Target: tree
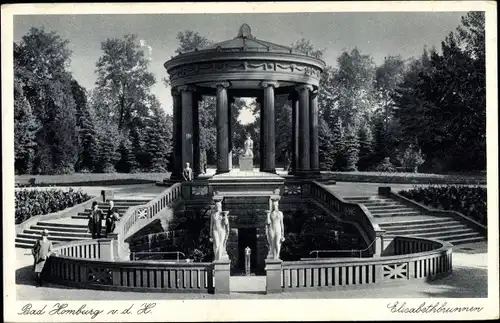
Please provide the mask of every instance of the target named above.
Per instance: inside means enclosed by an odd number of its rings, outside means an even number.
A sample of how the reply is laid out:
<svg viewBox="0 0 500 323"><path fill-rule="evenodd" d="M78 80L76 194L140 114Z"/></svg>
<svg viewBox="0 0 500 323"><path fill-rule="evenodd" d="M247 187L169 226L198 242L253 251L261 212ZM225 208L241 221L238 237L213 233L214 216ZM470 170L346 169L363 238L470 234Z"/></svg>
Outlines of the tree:
<svg viewBox="0 0 500 323"><path fill-rule="evenodd" d="M319 151L320 165L320 169L323 170L330 171L334 169L335 163L335 154L334 141L335 139L331 130L327 122L323 118L319 118L318 131Z"/></svg>
<svg viewBox="0 0 500 323"><path fill-rule="evenodd" d="M345 164L345 160L343 154L345 150L344 129L340 117L332 128L332 142L333 151L332 153L335 159L334 170L339 170L343 169Z"/></svg>
<svg viewBox="0 0 500 323"><path fill-rule="evenodd" d="M76 160L78 147L75 116L76 109L71 90L71 75L66 71L69 64L71 52L68 48L68 41L61 39L55 32L46 32L42 29L32 28L21 40L18 44L14 44L14 74L23 91L17 91L18 94L22 93L28 102L34 117L40 126L35 135L36 146L34 152L32 172L48 174L73 172Z"/></svg>
<svg viewBox="0 0 500 323"><path fill-rule="evenodd" d="M337 60L338 65L338 69L333 71L329 87L334 88L335 96L333 99L335 112L332 116L335 121L339 117L345 126L357 126L362 119L369 119L369 115L373 106L373 88L375 73L375 66L372 59L369 55L362 55L358 49L354 48L350 53L344 51Z"/></svg>
<svg viewBox="0 0 500 323"><path fill-rule="evenodd" d="M167 118L158 101L155 97L150 97L150 104L151 114L147 121L146 132L146 141L147 143L146 150L148 157L148 170L155 172L164 172L167 170L168 160L168 156L171 151L171 146L170 139L172 135L172 120Z"/></svg>
<svg viewBox="0 0 500 323"><path fill-rule="evenodd" d="M305 39L306 38L301 38L301 39L293 43L292 43L291 47L296 51L303 54L315 57L319 59L322 59L326 50L327 49L317 49L310 41Z"/></svg>
<svg viewBox="0 0 500 323"><path fill-rule="evenodd" d="M437 170L477 170L485 168L486 160L485 154L486 128L484 33L484 13L472 12L463 17L462 24L441 43L441 54L434 52L425 60L421 60L426 68L420 69L415 64L409 74L405 75L405 80L396 93L395 100L399 108L398 115L399 121L405 132L408 142L417 143L427 157L427 164Z"/></svg>
<svg viewBox="0 0 500 323"><path fill-rule="evenodd" d="M393 113L393 109L394 105L393 96L397 85L402 82L404 70L404 62L400 56L390 56L384 58L384 63L376 69L375 82L375 86L377 106L376 112L384 116L383 117L385 127L385 131L389 132L389 123Z"/></svg>
<svg viewBox="0 0 500 323"><path fill-rule="evenodd" d="M179 42L180 46L176 49L175 53L180 54L195 50L196 49L201 49L206 47L212 44L213 42L209 40L205 37L196 32L189 30L185 30L177 33L177 39Z"/></svg>
<svg viewBox="0 0 500 323"><path fill-rule="evenodd" d="M31 173L33 165L35 152L36 140L36 134L39 128L39 125L31 110L31 106L25 96L19 79L15 77L14 80L14 138L15 160L15 171L20 174Z"/></svg>
<svg viewBox="0 0 500 323"><path fill-rule="evenodd" d="M80 86L76 80L72 80L71 85L72 95L76 105L76 123L78 135L78 159L76 165L76 171L85 170L92 171L95 165L97 153L98 153L98 146L95 125L88 106L87 94L84 88Z"/></svg>
<svg viewBox="0 0 500 323"><path fill-rule="evenodd" d="M345 171L357 171L357 166L359 159L359 140L356 127L347 127L345 138L345 151L343 152L345 161Z"/></svg>
<svg viewBox="0 0 500 323"><path fill-rule="evenodd" d="M96 65L96 73L98 77L96 83L97 88L96 90L101 99L98 111L99 117L103 119L112 119L118 126L119 130L132 128L132 120L137 116L145 116L148 114L146 103L150 94L150 90L156 81L153 74L147 71L150 61L145 55L140 45L137 41L137 36L129 34L122 39L113 38L101 43L101 48L104 53L99 59Z"/></svg>
<svg viewBox="0 0 500 323"><path fill-rule="evenodd" d="M359 157L358 168L362 171L367 170L371 167L373 160L373 142L372 133L368 124L369 123L363 122L360 126L358 130L359 146Z"/></svg>

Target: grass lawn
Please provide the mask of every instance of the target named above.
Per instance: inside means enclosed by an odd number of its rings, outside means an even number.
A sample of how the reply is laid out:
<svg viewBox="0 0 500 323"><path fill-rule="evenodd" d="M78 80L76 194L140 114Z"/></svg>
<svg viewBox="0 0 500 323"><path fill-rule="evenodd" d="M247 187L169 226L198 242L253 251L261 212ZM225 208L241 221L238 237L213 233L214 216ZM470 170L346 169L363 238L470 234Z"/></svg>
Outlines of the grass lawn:
<svg viewBox="0 0 500 323"><path fill-rule="evenodd" d="M96 173L73 173L75 174L55 175L15 175L15 182L20 185L27 184L31 178L35 178L35 184L57 184L72 183L70 184L79 183L88 183L92 182L101 183L107 182L126 183L134 181L135 182L157 182L169 177L171 173Z"/></svg>

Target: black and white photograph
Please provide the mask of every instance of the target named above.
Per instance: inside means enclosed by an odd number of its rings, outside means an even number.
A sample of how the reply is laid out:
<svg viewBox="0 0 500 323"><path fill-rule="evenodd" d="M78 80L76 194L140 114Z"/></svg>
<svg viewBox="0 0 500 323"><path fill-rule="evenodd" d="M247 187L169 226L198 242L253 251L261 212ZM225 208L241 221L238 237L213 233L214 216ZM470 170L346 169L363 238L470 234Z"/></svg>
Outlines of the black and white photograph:
<svg viewBox="0 0 500 323"><path fill-rule="evenodd" d="M115 4L2 5L2 126L4 315L7 322L124 321L400 320L499 319L498 232L498 127L496 2L481 1L390 2L330 2Z"/></svg>

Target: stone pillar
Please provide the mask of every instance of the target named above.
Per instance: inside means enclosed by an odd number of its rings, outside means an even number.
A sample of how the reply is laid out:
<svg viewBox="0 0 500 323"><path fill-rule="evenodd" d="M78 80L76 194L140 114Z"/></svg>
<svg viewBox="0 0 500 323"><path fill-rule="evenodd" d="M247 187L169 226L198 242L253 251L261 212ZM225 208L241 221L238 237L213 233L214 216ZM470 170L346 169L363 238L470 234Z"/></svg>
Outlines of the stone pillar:
<svg viewBox="0 0 500 323"><path fill-rule="evenodd" d="M173 100L173 150L172 167L171 180L180 180L182 177L182 136L182 115L181 94L177 88L173 88L171 93Z"/></svg>
<svg viewBox="0 0 500 323"><path fill-rule="evenodd" d="M318 125L318 96L317 98L318 92L314 91L310 93L310 99L309 97L310 103L310 168L313 173L318 174L320 173L319 156Z"/></svg>
<svg viewBox="0 0 500 323"><path fill-rule="evenodd" d="M266 274L266 294L273 293L281 293L283 289L282 288L282 280L281 276L282 266L282 261L278 259L265 259L266 268L265 266Z"/></svg>
<svg viewBox="0 0 500 323"><path fill-rule="evenodd" d="M230 260L218 260L213 262L214 284L215 284L214 289L215 294L230 294Z"/></svg>
<svg viewBox="0 0 500 323"><path fill-rule="evenodd" d="M261 131L261 135L263 138L263 150L261 147L261 151L263 154L263 166L261 166L261 171L273 173L276 173L275 166L275 100L274 89L280 85L276 82L271 82L265 81L260 84L264 88L263 103L261 113L262 124Z"/></svg>
<svg viewBox="0 0 500 323"><path fill-rule="evenodd" d="M313 88L309 85L304 84L296 87L298 93L299 107L299 156L297 168L297 174L308 174L310 171L310 127L309 118L309 93Z"/></svg>
<svg viewBox="0 0 500 323"><path fill-rule="evenodd" d="M292 140L291 138L292 146L292 154L291 169L290 174L294 174L296 171L298 166L299 148L299 126L298 128L299 112L298 97L297 93L292 93L290 97L292 108Z"/></svg>
<svg viewBox="0 0 500 323"><path fill-rule="evenodd" d="M235 97L234 96L230 96L228 101L228 135L229 133L228 140L228 145L229 165L229 166L230 171L233 167L233 144L232 139L233 141L233 137L232 116L232 106L235 101Z"/></svg>
<svg viewBox="0 0 500 323"><path fill-rule="evenodd" d="M259 167L261 171L263 171L264 163L264 139L263 130L264 126L263 117L263 98L262 96L258 96L257 98L256 96L256 103L258 104L260 113L260 126L259 131L260 135L259 146Z"/></svg>
<svg viewBox="0 0 500 323"><path fill-rule="evenodd" d="M201 95L194 93L193 96L193 175L196 177L202 173L200 161L200 139L199 116L199 103L202 99Z"/></svg>
<svg viewBox="0 0 500 323"><path fill-rule="evenodd" d="M104 238L106 239L99 239L98 241L99 255L99 259L105 261L114 261L115 257L114 253L115 251L114 244L118 241L108 238Z"/></svg>
<svg viewBox="0 0 500 323"><path fill-rule="evenodd" d="M191 86L180 86L179 89L181 91L182 101L182 143L182 159L181 169L189 162L192 167L194 163L193 156L193 93L195 90L195 88Z"/></svg>
<svg viewBox="0 0 500 323"><path fill-rule="evenodd" d="M217 167L216 174L225 173L230 172L229 165L229 155L228 146L229 148L228 137L229 133L228 132L228 102L227 89L230 85L229 82L220 82L216 84L216 104L217 114L216 118L217 130Z"/></svg>

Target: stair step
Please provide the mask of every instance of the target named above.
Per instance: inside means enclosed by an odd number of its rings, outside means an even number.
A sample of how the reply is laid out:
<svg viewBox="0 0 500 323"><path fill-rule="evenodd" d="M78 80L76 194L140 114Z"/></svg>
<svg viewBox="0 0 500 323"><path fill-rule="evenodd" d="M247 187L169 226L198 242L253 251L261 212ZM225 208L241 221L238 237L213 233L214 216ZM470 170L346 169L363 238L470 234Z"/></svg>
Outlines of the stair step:
<svg viewBox="0 0 500 323"><path fill-rule="evenodd" d="M486 238L482 236L479 236L477 237L464 238L447 240L447 242L454 244L452 245L457 245L461 244L479 242L486 241Z"/></svg>
<svg viewBox="0 0 500 323"><path fill-rule="evenodd" d="M343 197L344 200L349 201L363 201L380 200L393 200L388 198L380 196L350 196L348 197Z"/></svg>
<svg viewBox="0 0 500 323"><path fill-rule="evenodd" d="M49 231L49 238L52 242L53 240L62 241L68 241L81 240L90 239L91 237L92 236L86 237L73 237L57 235L51 235ZM17 235L17 239L32 239L37 240L41 237L40 236L39 234L29 234L21 233Z"/></svg>
<svg viewBox="0 0 500 323"><path fill-rule="evenodd" d="M435 225L433 226L448 224L455 224L458 222L452 219L442 218L436 218L434 219L424 219L396 221L392 222L387 222L379 223L379 226L384 228L389 229L396 226L397 227L405 227L412 226L412 229L414 226L427 225Z"/></svg>
<svg viewBox="0 0 500 323"><path fill-rule="evenodd" d="M35 225L42 227L44 227L44 229L48 229L51 227L70 228L87 228L88 226L88 224L82 221L82 224L69 224L65 223L49 222L39 222Z"/></svg>
<svg viewBox="0 0 500 323"><path fill-rule="evenodd" d="M432 232L418 233L418 236L425 237L446 237L450 236L455 237L458 235L473 233L475 234L479 234L472 229L466 228L468 229L463 229L447 230L440 232Z"/></svg>
<svg viewBox="0 0 500 323"><path fill-rule="evenodd" d="M83 232L87 231L86 226L81 228L67 227L52 227L44 226L34 225L30 227L30 230L38 230L42 231L42 230L46 229L50 231L55 231L55 232L59 231L64 232Z"/></svg>
<svg viewBox="0 0 500 323"><path fill-rule="evenodd" d="M390 203L392 204L387 203L389 204L379 205L365 205L366 208L371 211L372 210L388 210L398 208L409 208L404 205L396 203Z"/></svg>
<svg viewBox="0 0 500 323"><path fill-rule="evenodd" d="M434 239L442 240L444 241L455 240L464 238L477 237L483 237L477 232L470 232L466 233L460 233L452 235L435 237Z"/></svg>
<svg viewBox="0 0 500 323"><path fill-rule="evenodd" d="M421 213L417 211L410 211L392 212L393 211L386 213L381 213L371 214L375 217L386 217L403 216L411 216L420 215Z"/></svg>
<svg viewBox="0 0 500 323"><path fill-rule="evenodd" d="M432 232L441 232L445 230L467 229L467 227L458 223L457 225L441 226L436 227L435 225L428 225L427 227L415 226L406 226L390 228L385 231L392 233L400 235L410 234L408 235Z"/></svg>
<svg viewBox="0 0 500 323"><path fill-rule="evenodd" d="M388 214L406 212L410 212L415 213L413 212L421 213L411 208L405 207L398 207L400 208L395 208L388 210L373 210L373 211L368 208L368 209L372 215L383 214Z"/></svg>
<svg viewBox="0 0 500 323"><path fill-rule="evenodd" d="M55 236L72 237L77 240L79 237L91 237L91 234L86 231L78 232L66 232L49 230L49 237ZM27 234L40 236L42 234L42 230L37 230L28 229L24 230L23 234Z"/></svg>

